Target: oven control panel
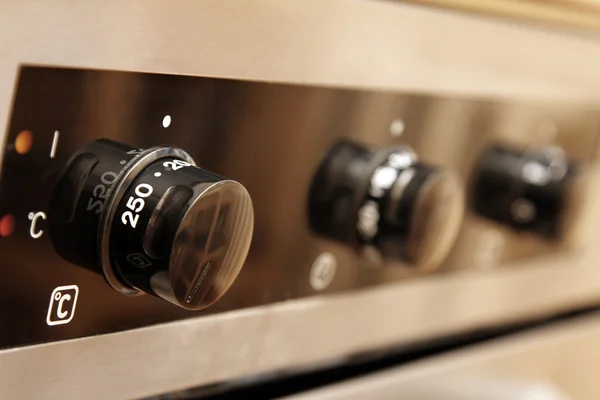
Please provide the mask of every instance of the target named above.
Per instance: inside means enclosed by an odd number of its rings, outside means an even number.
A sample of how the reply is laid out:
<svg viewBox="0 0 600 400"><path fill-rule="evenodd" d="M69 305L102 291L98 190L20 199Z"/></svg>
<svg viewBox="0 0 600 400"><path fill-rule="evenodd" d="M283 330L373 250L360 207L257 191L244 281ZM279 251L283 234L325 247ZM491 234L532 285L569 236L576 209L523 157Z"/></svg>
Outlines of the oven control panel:
<svg viewBox="0 0 600 400"><path fill-rule="evenodd" d="M181 319L313 296L364 289L386 283L443 277L445 273L493 273L504 268L523 268L519 262L558 253L577 254L577 234L585 223L598 148L600 112L575 106L517 103L387 92L142 73L25 66L21 67L1 159L0 188L0 349L125 330Z"/></svg>

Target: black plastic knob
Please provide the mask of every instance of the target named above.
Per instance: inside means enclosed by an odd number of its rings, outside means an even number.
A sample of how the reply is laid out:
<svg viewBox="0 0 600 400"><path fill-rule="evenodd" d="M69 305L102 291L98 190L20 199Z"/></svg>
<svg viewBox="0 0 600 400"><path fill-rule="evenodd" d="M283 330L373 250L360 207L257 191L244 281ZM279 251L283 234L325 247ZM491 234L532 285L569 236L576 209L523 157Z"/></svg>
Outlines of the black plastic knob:
<svg viewBox="0 0 600 400"><path fill-rule="evenodd" d="M103 274L110 285L122 294L135 295L141 291L154 295L186 309L197 310L205 308L220 298L234 281L242 267L249 249L253 228L253 211L250 196L242 185L196 167L191 157L181 150L163 146L142 150L108 140L100 139L86 145L73 156L61 173L52 196L49 215L49 232L54 247L63 258L75 264Z"/></svg>
<svg viewBox="0 0 600 400"><path fill-rule="evenodd" d="M313 230L320 234L351 246L363 254L374 255L378 258L403 261L422 269L435 268L447 254L457 235L463 212L463 195L459 183L449 171L421 163L410 147L400 146L381 149L373 149L354 142L344 141L336 144L325 158L316 174L311 187L309 206L310 223Z"/></svg>
<svg viewBox="0 0 600 400"><path fill-rule="evenodd" d="M577 196L575 183L579 174L579 166L567 157L561 149L556 147L543 147L531 149L522 149L501 145L494 145L485 150L478 165L474 182L473 207L481 215L489 219L499 222L519 231L531 231L550 238L558 238L563 236L566 224L562 217L568 208L577 207L574 200Z"/></svg>

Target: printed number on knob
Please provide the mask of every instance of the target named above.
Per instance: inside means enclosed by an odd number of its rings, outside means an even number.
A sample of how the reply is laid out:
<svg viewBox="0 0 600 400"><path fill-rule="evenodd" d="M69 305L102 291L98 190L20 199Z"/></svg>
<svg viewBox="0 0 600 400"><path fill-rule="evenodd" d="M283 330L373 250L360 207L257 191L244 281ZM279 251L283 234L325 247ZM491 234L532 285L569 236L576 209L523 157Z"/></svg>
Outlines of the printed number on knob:
<svg viewBox="0 0 600 400"><path fill-rule="evenodd" d="M166 147L158 147L142 150L108 140L100 139L86 145L73 156L61 173L52 197L49 216L49 233L55 249L67 261L102 274L113 288L122 294L135 295L141 291L154 295L186 309L195 310L203 309L218 300L232 284L242 267L249 249L253 227L253 211L250 196L242 185L196 167L190 156L182 150Z"/></svg>

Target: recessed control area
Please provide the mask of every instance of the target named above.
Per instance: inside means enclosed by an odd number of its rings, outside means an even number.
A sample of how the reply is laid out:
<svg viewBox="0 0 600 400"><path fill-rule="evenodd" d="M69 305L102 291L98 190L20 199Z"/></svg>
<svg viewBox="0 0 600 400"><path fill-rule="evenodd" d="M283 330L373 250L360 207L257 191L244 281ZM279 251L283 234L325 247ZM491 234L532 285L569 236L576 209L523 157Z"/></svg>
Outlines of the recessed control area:
<svg viewBox="0 0 600 400"><path fill-rule="evenodd" d="M598 157L600 113L577 104L551 105L375 90L105 70L21 66L0 164L0 303L0 349L115 332L215 314L388 285L411 291L417 285L444 285L450 281L505 277L554 254L571 259L575 247L563 245L563 234L573 222L593 219L581 201L595 181L583 177ZM398 312L419 316L423 302L398 302ZM570 263L564 263L565 276L570 275ZM485 300L485 296L470 294L469 298Z"/></svg>
<svg viewBox="0 0 600 400"><path fill-rule="evenodd" d="M60 174L51 198L48 215L50 238L57 252L67 261L102 274L113 289L123 294L132 295L147 292L185 309L196 310L205 308L219 299L233 283L243 265L251 242L253 227L253 209L249 194L240 183L226 179L196 167L193 159L182 150L166 146L139 149L109 140L100 139L89 143L74 154Z"/></svg>
<svg viewBox="0 0 600 400"><path fill-rule="evenodd" d="M402 261L412 267L427 270L437 267L448 252L458 233L463 213L463 190L456 177L449 170L420 162L415 152L409 146L393 146L382 148L372 148L356 142L343 141L336 144L327 155L317 173L310 191L309 216L312 228L322 235L347 244L369 259L393 261Z"/></svg>

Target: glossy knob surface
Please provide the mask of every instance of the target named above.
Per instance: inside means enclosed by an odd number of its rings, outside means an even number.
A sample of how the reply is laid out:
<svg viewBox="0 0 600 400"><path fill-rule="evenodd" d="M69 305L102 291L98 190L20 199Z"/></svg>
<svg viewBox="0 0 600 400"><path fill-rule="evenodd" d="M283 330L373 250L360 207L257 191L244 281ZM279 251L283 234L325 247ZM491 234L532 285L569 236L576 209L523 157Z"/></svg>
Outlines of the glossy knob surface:
<svg viewBox="0 0 600 400"><path fill-rule="evenodd" d="M336 144L326 157L316 174L311 189L309 212L311 227L320 234L350 245L362 253L390 260L400 260L422 269L435 268L447 254L458 233L463 211L463 196L461 188L454 176L447 170L422 163L409 147L401 146L378 149L372 149L357 143L346 141Z"/></svg>
<svg viewBox="0 0 600 400"><path fill-rule="evenodd" d="M110 285L123 294L133 295L142 291L159 297L183 308L194 310L203 309L218 300L232 284L242 267L249 249L253 228L253 211L250 196L242 185L196 167L191 157L181 150L168 147L159 147L143 150L102 139L87 144L73 156L62 172L52 196L49 219L50 236L56 250L65 260L103 274Z"/></svg>
<svg viewBox="0 0 600 400"><path fill-rule="evenodd" d="M580 207L578 198L582 197L582 187L579 183L580 169L576 162L569 159L561 149L556 147L543 147L531 149L517 148L501 145L495 145L486 149L476 169L473 191L473 207L482 216L509 226L520 231L530 231L552 238L563 237L566 233L566 226L572 226L572 221L566 221L565 218L574 219L574 214L568 211Z"/></svg>

